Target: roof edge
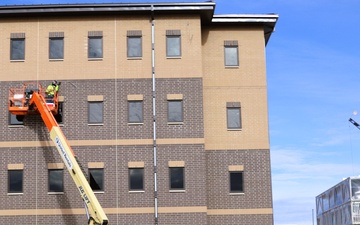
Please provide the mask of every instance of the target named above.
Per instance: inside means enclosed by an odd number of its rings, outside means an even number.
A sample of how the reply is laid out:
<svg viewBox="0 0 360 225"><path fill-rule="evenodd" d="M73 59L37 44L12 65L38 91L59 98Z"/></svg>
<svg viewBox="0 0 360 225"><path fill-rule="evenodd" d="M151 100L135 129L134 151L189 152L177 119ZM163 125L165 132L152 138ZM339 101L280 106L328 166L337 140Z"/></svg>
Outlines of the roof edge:
<svg viewBox="0 0 360 225"><path fill-rule="evenodd" d="M122 11L138 11L161 10L181 11L194 10L214 10L215 6L215 2L207 2L173 3L152 3L99 3L59 4L46 4L24 5L10 5L0 6L0 14L8 14L20 13L24 14L29 13L34 13L59 12L70 12L77 11L82 12L91 11L95 12L100 11L106 12L107 11L111 12Z"/></svg>
<svg viewBox="0 0 360 225"><path fill-rule="evenodd" d="M48 4L26 5L12 5L0 6L0 17L13 16L32 16L62 14L70 14L74 15L83 14L88 14L121 13L132 13L136 12L140 13L147 12L151 13L182 12L195 12L200 14L202 23L214 25L236 25L240 23L243 24L256 24L264 27L265 46L266 45L272 33L275 29L275 25L279 16L276 14L222 14L214 15L216 2L189 2L153 3L149 2L147 3L103 3L71 4Z"/></svg>
<svg viewBox="0 0 360 225"><path fill-rule="evenodd" d="M223 25L222 24L230 25L238 23L251 24L249 25L254 24L263 26L264 32L265 42L265 46L266 46L269 40L271 35L275 30L275 26L278 20L279 16L278 14L221 14L223 15L219 14L217 15L213 15L212 21L212 25L213 24Z"/></svg>

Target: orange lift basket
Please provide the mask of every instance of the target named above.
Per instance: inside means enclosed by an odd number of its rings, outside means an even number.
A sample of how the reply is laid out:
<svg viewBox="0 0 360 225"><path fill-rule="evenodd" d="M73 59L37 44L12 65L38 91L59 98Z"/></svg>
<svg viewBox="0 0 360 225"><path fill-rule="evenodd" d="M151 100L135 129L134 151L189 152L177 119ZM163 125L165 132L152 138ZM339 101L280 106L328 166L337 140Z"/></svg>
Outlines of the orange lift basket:
<svg viewBox="0 0 360 225"><path fill-rule="evenodd" d="M10 88L9 92L9 96L8 107L10 113L19 116L24 116L30 114L39 114L38 108L34 104L30 104L30 100L32 97L33 93L37 93L45 99L46 104L53 115L58 115L58 93L56 92L54 96L50 98L45 94L45 90L42 85L36 82L28 82L23 84L23 86L19 88Z"/></svg>

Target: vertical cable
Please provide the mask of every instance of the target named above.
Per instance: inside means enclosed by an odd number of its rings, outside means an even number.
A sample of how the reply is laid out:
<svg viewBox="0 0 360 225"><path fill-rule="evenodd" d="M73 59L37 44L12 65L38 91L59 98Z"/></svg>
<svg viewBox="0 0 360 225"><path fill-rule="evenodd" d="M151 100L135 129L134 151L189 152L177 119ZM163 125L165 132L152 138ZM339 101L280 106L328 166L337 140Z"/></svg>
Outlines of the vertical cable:
<svg viewBox="0 0 360 225"><path fill-rule="evenodd" d="M119 211L118 213L119 207L119 189L118 184L119 186L118 163L118 106L117 89L118 91L117 84L117 18L115 14L114 23L114 45L115 43L114 52L114 77L115 85L114 83L115 101L115 165L116 173L115 171L116 179L116 186L115 184L116 190L116 209L117 211L116 216L117 220L116 224L118 225L119 223Z"/></svg>
<svg viewBox="0 0 360 225"><path fill-rule="evenodd" d="M349 132L350 146L350 155L351 153L350 157L351 163L352 173L354 176L354 163L353 158L354 160L353 151L352 136L350 129L350 123L349 125L349 130L348 128Z"/></svg>
<svg viewBox="0 0 360 225"><path fill-rule="evenodd" d="M154 25L155 27L154 20L154 7L155 6L151 5L151 37L152 41L151 45L152 51L152 82L152 88L153 110L153 155L154 177L154 217L155 225L159 224L158 223L158 200L157 181L157 156L156 135L156 91L155 70L155 40L154 35L155 37L154 30L155 32Z"/></svg>
<svg viewBox="0 0 360 225"><path fill-rule="evenodd" d="M35 208L36 212L35 219L37 225L38 223L38 146L36 143L35 150L35 191ZM39 84L39 61L40 49L39 51L40 45L40 39L39 41L40 36L39 31L40 33L40 22L38 17L37 22L37 53L36 72L36 83L37 87ZM35 131L36 137L35 136L36 142L40 141L38 139L37 131L38 133L38 123L37 122L35 126L36 130L36 133Z"/></svg>

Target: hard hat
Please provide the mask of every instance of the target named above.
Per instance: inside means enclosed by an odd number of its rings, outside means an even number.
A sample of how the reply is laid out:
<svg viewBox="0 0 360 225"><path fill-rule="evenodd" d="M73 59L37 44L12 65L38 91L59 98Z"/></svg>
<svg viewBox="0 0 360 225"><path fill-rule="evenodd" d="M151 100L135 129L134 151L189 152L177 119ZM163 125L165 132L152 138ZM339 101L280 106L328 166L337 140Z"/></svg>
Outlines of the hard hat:
<svg viewBox="0 0 360 225"><path fill-rule="evenodd" d="M57 85L57 81L55 80L53 80L52 83L52 85Z"/></svg>

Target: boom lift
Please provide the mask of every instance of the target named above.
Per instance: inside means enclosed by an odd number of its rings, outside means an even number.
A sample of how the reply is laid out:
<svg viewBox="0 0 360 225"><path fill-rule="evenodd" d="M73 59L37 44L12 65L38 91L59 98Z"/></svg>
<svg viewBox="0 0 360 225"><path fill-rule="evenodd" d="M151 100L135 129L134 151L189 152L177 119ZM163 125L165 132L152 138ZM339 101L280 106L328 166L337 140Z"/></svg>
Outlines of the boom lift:
<svg viewBox="0 0 360 225"><path fill-rule="evenodd" d="M84 202L85 208L88 218L88 225L108 225L108 219L90 186L75 155L67 141L58 124L54 117L58 112L59 105L58 104L58 96L56 92L54 97L49 99L46 98L45 91L40 84L32 83L24 83L23 88L11 88L9 92L9 112L17 116L17 118L21 120L25 115L32 114L40 114L44 122L50 133L50 137L55 145L62 159L77 187Z"/></svg>
<svg viewBox="0 0 360 225"><path fill-rule="evenodd" d="M360 129L360 125L355 121L351 118L350 117L349 122L350 122L359 129Z"/></svg>

